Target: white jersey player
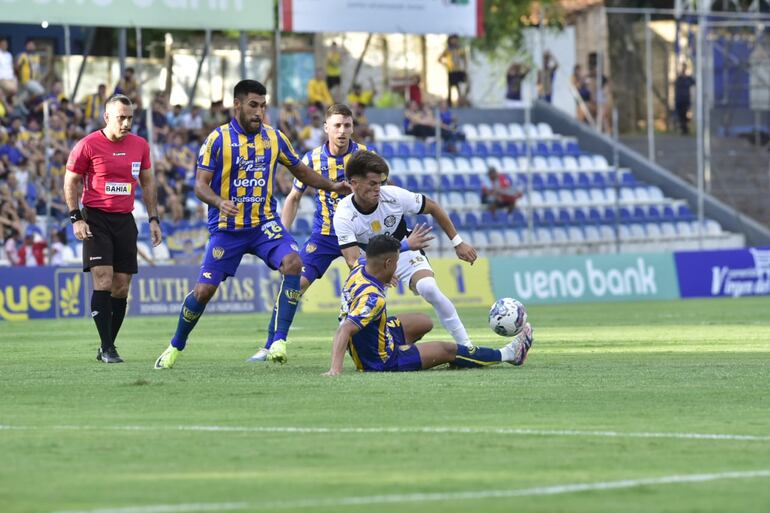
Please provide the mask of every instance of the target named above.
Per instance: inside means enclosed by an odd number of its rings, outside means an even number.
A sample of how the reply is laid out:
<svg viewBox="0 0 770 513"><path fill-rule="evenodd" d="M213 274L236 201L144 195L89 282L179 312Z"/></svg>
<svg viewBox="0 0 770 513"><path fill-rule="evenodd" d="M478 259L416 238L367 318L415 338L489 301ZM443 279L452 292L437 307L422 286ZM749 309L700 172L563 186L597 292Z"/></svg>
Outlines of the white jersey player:
<svg viewBox="0 0 770 513"><path fill-rule="evenodd" d="M382 185L383 178L388 176L389 168L382 158L370 151L358 151L351 156L347 163L345 173L353 192L338 203L333 219L334 228L342 254L351 269L358 265L361 248L365 248L370 238L382 234L390 235L401 241L401 251L395 276L402 284L418 294L433 306L441 323L458 344L469 346L471 342L454 306L439 288L428 260L421 251L432 238L423 227L416 227L411 236L404 216L419 214L430 214L451 240L458 258L473 264L477 257L475 249L462 240L445 210L435 202L422 194L411 192L395 186Z"/></svg>

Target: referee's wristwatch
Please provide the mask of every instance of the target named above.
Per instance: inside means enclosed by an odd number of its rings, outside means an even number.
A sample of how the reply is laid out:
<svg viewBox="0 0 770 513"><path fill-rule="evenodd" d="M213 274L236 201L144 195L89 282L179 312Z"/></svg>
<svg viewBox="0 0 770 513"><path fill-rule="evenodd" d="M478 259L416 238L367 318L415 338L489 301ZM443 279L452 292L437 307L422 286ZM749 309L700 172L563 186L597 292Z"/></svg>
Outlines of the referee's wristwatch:
<svg viewBox="0 0 770 513"><path fill-rule="evenodd" d="M148 220L148 223L150 223L154 221L159 225L160 223L159 217L157 216L150 216Z"/></svg>
<svg viewBox="0 0 770 513"><path fill-rule="evenodd" d="M83 221L84 219L80 210L81 209L74 209L69 212L69 215L71 223L74 224L78 221Z"/></svg>

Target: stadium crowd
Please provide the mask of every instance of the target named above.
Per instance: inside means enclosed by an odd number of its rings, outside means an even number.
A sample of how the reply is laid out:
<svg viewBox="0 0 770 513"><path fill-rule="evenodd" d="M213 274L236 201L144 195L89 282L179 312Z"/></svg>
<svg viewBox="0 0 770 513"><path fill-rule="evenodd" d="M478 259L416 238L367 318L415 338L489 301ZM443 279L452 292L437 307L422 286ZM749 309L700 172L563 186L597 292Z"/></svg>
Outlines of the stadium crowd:
<svg viewBox="0 0 770 513"><path fill-rule="evenodd" d="M59 264L66 258L76 260L68 243L74 242L62 193L67 156L75 143L89 133L102 127L105 102L114 93L124 93L136 103L132 132L149 140L148 125L152 127L152 162L156 173L159 211L168 240L171 257L178 262L195 262L206 239L205 208L195 197L193 192L198 150L206 134L231 118L230 108L217 100L209 106L171 104L168 96L161 91L153 91L149 107L143 104L135 70L128 67L115 85L102 84L73 100L66 96L62 80L36 49L34 41L28 41L24 51L15 56L9 53L7 40L0 38L0 222L5 260L13 266ZM418 77L391 91L377 91L373 81L367 86L354 82L349 91L342 91L339 76L339 50L333 45L327 53L327 62L307 84L307 102L302 104L289 97L267 122L284 132L301 155L324 142L323 117L326 108L335 101L346 102L351 108L355 119L354 140L364 143L373 142L374 136L366 115L367 107L404 107L403 132L421 139L430 139L440 132L447 151L453 151L455 142L465 140L447 100L427 101ZM291 191L291 176L285 168L281 168L275 183L279 198ZM48 109L48 134L43 128L46 121L45 104ZM457 56L449 68L459 65ZM141 205L140 210L134 214L142 218Z"/></svg>

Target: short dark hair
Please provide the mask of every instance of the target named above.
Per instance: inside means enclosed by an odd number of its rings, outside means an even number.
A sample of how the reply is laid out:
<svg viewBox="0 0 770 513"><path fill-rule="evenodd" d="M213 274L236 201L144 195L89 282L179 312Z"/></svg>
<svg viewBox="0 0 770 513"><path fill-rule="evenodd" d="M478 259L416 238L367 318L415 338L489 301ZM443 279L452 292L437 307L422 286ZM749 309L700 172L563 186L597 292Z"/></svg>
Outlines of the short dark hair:
<svg viewBox="0 0 770 513"><path fill-rule="evenodd" d="M124 105L133 107L133 103L129 97L123 94L113 94L106 102L106 105L109 105L113 103L120 103Z"/></svg>
<svg viewBox="0 0 770 513"><path fill-rule="evenodd" d="M353 117L353 114L350 108L344 104L337 103L330 105L326 112L326 119L327 119L334 115L341 115L345 117Z"/></svg>
<svg viewBox="0 0 770 513"><path fill-rule="evenodd" d="M267 88L261 83L255 80L245 79L247 80L242 80L235 85L233 92L234 98L236 98L240 101L244 101L248 94L252 93L257 95L264 96L267 94Z"/></svg>
<svg viewBox="0 0 770 513"><path fill-rule="evenodd" d="M348 181L354 177L365 177L369 173L385 174L389 176L389 167L383 158L373 152L366 150L358 150L352 154L345 167L345 176Z"/></svg>
<svg viewBox="0 0 770 513"><path fill-rule="evenodd" d="M386 254L399 253L400 249L400 242L391 235L381 234L373 237L368 242L366 250L366 255L367 259L372 259Z"/></svg>

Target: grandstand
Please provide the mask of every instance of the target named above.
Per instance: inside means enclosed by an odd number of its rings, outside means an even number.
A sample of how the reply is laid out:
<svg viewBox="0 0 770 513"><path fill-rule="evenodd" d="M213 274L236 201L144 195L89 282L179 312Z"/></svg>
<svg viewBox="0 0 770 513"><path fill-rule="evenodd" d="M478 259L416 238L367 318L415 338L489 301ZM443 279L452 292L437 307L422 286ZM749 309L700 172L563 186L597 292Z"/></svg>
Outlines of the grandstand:
<svg viewBox="0 0 770 513"><path fill-rule="evenodd" d="M706 219L700 224L686 200L666 195L660 187L638 178L632 169L612 165L604 155L581 150L576 138L556 133L548 122L522 123L503 120L523 118L523 112L485 111L483 116L501 118L500 122L468 122L461 126L466 138L452 153L437 149L441 143L421 141L403 133L395 122L388 122L396 113L381 112L379 116L383 123L372 123L375 137L374 149L390 163L392 184L430 195L445 207L464 238L487 254L555 254L625 251L638 252L740 247L746 243L744 235L726 230L715 219ZM515 211L491 213L481 204L481 182L491 166L509 175L516 187L525 193ZM295 230L299 236L309 232L312 201L303 201ZM411 223L427 221L417 218Z"/></svg>

